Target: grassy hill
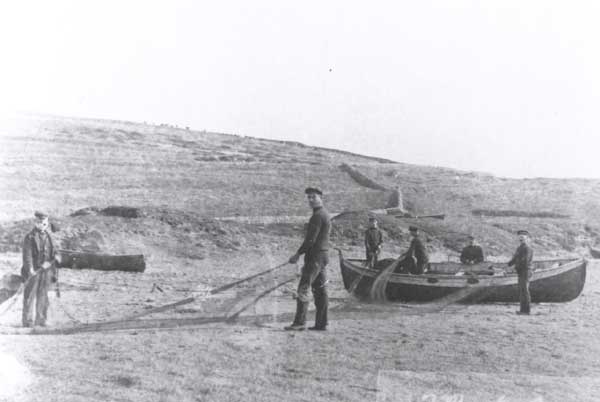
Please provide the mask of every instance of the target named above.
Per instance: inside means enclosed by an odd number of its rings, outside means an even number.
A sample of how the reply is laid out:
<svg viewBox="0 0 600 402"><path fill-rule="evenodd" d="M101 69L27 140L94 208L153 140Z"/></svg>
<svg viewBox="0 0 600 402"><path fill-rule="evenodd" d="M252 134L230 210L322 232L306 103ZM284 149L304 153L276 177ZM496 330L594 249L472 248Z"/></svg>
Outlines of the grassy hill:
<svg viewBox="0 0 600 402"><path fill-rule="evenodd" d="M327 207L332 211L358 211L338 217L334 227L334 240L339 246L360 248L367 215L364 210L385 208L395 189L401 190L405 207L413 214L445 213L446 220L381 218L389 252L395 252L408 245L407 226L414 223L422 228L430 251L442 258L454 255L461 249L467 233L476 233L489 256L503 258L516 246L514 235L517 228L528 228L534 236L534 247L539 255L584 254L587 244L594 244L600 235L600 180L560 179L507 179L485 174L434 167L412 165L295 143L184 129L168 126L116 121L32 116L5 122L0 128L0 250L18 250L21 237L30 224L27 220L35 209L47 210L63 227L60 238L64 247L81 247L91 236L97 249L114 252L153 250L172 257L195 259L212 252L227 252L271 244L275 247L298 240L302 233L301 217L309 215L302 190L309 185L324 188ZM117 205L137 208L142 212L139 218L126 218L97 213L104 208ZM374 189L352 178L341 165L345 163L386 190ZM235 217L271 217L258 224L223 221L216 218ZM77 210L95 206L91 214L71 216Z"/></svg>

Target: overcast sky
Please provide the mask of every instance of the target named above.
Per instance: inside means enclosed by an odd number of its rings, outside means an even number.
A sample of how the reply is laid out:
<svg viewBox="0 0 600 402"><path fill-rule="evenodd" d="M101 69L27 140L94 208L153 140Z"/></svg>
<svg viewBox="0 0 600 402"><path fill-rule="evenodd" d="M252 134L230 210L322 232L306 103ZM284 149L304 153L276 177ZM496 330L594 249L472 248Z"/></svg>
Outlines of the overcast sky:
<svg viewBox="0 0 600 402"><path fill-rule="evenodd" d="M388 2L262 1L52 1L3 2L0 8L0 109L163 123L268 138L295 140L315 145L337 148L406 162L481 171L509 177L600 177L600 1L392 1Z"/></svg>

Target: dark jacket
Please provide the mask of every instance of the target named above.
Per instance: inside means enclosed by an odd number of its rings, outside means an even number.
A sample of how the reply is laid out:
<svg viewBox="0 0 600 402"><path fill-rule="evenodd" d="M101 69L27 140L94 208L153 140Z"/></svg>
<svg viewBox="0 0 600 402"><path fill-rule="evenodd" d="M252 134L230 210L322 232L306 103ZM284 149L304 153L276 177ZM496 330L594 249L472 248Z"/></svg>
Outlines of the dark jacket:
<svg viewBox="0 0 600 402"><path fill-rule="evenodd" d="M481 247L477 245L470 245L463 248L460 258L460 261L464 264L470 264L483 262L484 260L483 252Z"/></svg>
<svg viewBox="0 0 600 402"><path fill-rule="evenodd" d="M365 247L368 252L376 252L383 241L382 231L375 227L365 230Z"/></svg>
<svg viewBox="0 0 600 402"><path fill-rule="evenodd" d="M418 236L413 238L410 245L409 249L406 253L407 257L412 257L416 258L417 266L422 266L428 263L429 261L428 255L426 250L420 238Z"/></svg>
<svg viewBox="0 0 600 402"><path fill-rule="evenodd" d="M508 266L516 265L515 266L517 273L522 273L526 272L530 270L533 257L533 251L531 247L524 243L522 243L517 249L512 259L508 262Z"/></svg>
<svg viewBox="0 0 600 402"><path fill-rule="evenodd" d="M304 241L296 253L300 255L306 254L305 258L310 258L320 251L325 251L329 249L329 238L331 227L331 220L329 214L323 207L313 209L313 214L310 219Z"/></svg>
<svg viewBox="0 0 600 402"><path fill-rule="evenodd" d="M52 262L56 255L56 251L52 237L48 231L40 231L34 228L24 237L22 249L23 263L21 271L22 275L25 279L29 276L31 271L38 271L42 266L44 262Z"/></svg>

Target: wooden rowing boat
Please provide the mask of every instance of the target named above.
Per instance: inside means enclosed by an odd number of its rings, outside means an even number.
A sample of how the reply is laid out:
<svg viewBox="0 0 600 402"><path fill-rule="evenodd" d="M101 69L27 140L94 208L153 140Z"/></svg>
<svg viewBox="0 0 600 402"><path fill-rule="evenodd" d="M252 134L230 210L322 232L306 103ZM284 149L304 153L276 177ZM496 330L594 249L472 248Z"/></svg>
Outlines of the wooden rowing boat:
<svg viewBox="0 0 600 402"><path fill-rule="evenodd" d="M395 273L390 274L385 285L385 295L388 300L409 301L432 301L443 298L466 288L472 289L461 302L469 303L484 302L518 302L519 298L517 274L505 264L486 262L470 266L452 262L431 263L428 272L422 275ZM531 302L568 302L578 297L585 284L587 260L581 258L538 261L533 262L533 272L530 281ZM339 254L341 271L345 288L361 298L369 298L376 279L382 271L365 267L364 260L352 259L344 259L340 249Z"/></svg>
<svg viewBox="0 0 600 402"><path fill-rule="evenodd" d="M60 250L61 259L60 268L85 269L91 269L109 271L144 272L146 267L145 260L143 255L114 255Z"/></svg>

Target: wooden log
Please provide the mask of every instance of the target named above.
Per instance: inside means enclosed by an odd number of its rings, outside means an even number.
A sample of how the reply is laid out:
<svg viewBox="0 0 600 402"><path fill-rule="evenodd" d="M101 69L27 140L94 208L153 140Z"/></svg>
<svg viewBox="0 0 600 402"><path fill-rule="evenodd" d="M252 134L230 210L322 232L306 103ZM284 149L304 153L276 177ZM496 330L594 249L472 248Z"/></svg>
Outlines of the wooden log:
<svg viewBox="0 0 600 402"><path fill-rule="evenodd" d="M63 268L80 269L91 269L109 271L144 272L146 267L145 260L143 255L116 255L102 254L87 252L78 252L74 251L60 250L61 260L59 267Z"/></svg>

